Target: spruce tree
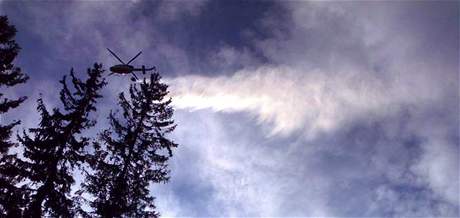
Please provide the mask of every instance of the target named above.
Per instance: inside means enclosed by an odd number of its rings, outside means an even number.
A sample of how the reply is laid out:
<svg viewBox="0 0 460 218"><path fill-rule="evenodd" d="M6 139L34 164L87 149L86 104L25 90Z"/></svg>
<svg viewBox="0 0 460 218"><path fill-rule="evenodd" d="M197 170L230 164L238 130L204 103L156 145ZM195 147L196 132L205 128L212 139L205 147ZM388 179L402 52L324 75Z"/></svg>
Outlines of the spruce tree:
<svg viewBox="0 0 460 218"><path fill-rule="evenodd" d="M172 149L178 145L166 138L166 134L174 130L175 126L172 119L173 110L170 104L172 99L166 99L168 86L160 82L160 77L158 73L152 73L149 80L144 79L140 84L131 85L129 91L129 98L125 97L124 93L119 94L119 104L122 110L122 118L111 112L109 116L110 128L101 133L99 142L95 145L95 154L90 162L95 174L89 174L83 187L88 192L96 198L90 202L95 216L102 217L155 217L159 215L155 210L154 199L149 193L148 184L165 182L169 179L167 165L167 161L172 155Z"/></svg>
<svg viewBox="0 0 460 218"><path fill-rule="evenodd" d="M75 76L72 69L70 75L73 89L68 88L65 75L61 82L63 87L60 93L60 99L63 105L63 111L55 107L52 111L48 111L42 98L38 99L38 108L41 118L39 127L29 129L29 133L24 132L20 139L20 141L24 147L24 156L26 159L22 165L28 173L27 178L31 190L30 200L26 206L24 213L24 217L39 217L47 215L54 217L72 217L75 213L74 203L70 195L71 186L74 182L72 171L75 167L80 165L85 159L85 148L89 143L89 139L85 137L81 136L82 131L87 129L94 125L95 121L91 120L89 116L91 112L96 110L95 104L97 99L101 97L100 92L101 88L106 84L102 76L103 71L101 65L95 64L93 69L88 69L88 79L84 82Z"/></svg>
<svg viewBox="0 0 460 218"><path fill-rule="evenodd" d="M8 124L3 123L3 117L1 117L0 130L0 217L18 217L21 211L20 208L26 201L26 194L25 189L17 186L20 179L19 172L15 165L17 159L16 155L10 152L10 148L15 145L11 139L12 129L21 122L18 120ZM14 86L26 82L29 78L17 67L13 63L20 50L19 46L14 39L16 34L16 30L14 26L10 25L6 16L0 16L0 88L5 88ZM27 97L20 97L16 99L8 99L0 91L0 117L11 109L18 107Z"/></svg>

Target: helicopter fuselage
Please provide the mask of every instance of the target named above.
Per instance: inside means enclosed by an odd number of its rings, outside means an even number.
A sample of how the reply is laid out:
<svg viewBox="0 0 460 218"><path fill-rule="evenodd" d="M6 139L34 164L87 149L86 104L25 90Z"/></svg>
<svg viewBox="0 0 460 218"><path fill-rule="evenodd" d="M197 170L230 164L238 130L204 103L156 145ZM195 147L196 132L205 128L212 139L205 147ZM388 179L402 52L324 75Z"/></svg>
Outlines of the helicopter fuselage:
<svg viewBox="0 0 460 218"><path fill-rule="evenodd" d="M112 71L114 73L123 74L127 74L131 73L136 69L133 66L125 64L118 64L120 65L115 65L111 67L110 66L110 71Z"/></svg>
<svg viewBox="0 0 460 218"><path fill-rule="evenodd" d="M142 52L143 51L140 52L129 61L126 63L121 59L112 51L108 48L107 49L116 59L122 63L122 64L115 65L109 68L112 73L108 74L110 75L115 74L132 74L132 76L131 80L134 81L138 80L137 76L135 75L134 71L141 71L143 75L144 74L148 71L156 70L155 66L151 68L146 68L143 64L141 68L135 68L131 65L129 65L132 61L136 59Z"/></svg>

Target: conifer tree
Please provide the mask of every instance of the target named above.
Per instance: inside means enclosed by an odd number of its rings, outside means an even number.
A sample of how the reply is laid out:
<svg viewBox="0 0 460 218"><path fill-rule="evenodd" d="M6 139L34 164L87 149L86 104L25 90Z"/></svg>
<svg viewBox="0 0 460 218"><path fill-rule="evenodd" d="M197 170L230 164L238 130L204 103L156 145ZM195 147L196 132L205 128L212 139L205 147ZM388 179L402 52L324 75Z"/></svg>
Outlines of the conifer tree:
<svg viewBox="0 0 460 218"><path fill-rule="evenodd" d="M19 172L14 166L17 159L16 155L9 152L11 147L15 145L11 140L12 129L21 122L19 121L14 121L6 125L1 117L2 121L0 124L0 217L16 217L20 215L20 208L25 202L25 192L23 188L17 187L17 184L19 180ZM0 16L0 88L11 87L19 84L24 83L28 80L28 76L23 73L20 68L15 66L13 62L21 49L14 39L16 34L16 30L14 26L10 25L6 16ZM11 109L18 107L27 97L20 97L16 99L8 99L0 91L0 117Z"/></svg>
<svg viewBox="0 0 460 218"><path fill-rule="evenodd" d="M70 195L71 185L75 182L72 173L72 169L82 163L85 159L85 153L84 149L89 143L89 139L80 135L82 131L89 128L96 123L88 117L91 112L96 110L95 104L97 99L101 97L99 93L102 87L106 84L102 76L103 71L101 65L95 64L93 69L88 69L88 79L84 82L76 77L71 69L70 75L73 89L68 88L65 75L61 82L63 87L60 93L60 99L63 105L63 111L55 107L51 112L47 110L42 98L38 99L38 108L41 118L39 127L29 129L29 133L24 132L20 139L20 141L24 147L24 157L28 159L22 164L28 172L27 179L30 183L28 187L32 189L30 200L26 206L24 213L24 217L39 217L47 215L54 217L72 217L75 213L74 203Z"/></svg>
<svg viewBox="0 0 460 218"><path fill-rule="evenodd" d="M169 179L167 165L167 161L172 155L172 149L178 145L166 138L166 134L174 130L175 126L172 119L173 110L170 104L172 99L165 99L168 86L160 82L160 77L158 73L152 73L149 80L144 79L140 84L131 85L129 91L129 98L125 97L124 93L119 94L119 104L122 110L122 118L111 112L108 118L110 122L110 128L102 132L100 136L100 143L96 143L94 157L90 163L96 173L88 175L83 188L96 198L90 202L96 216L101 217L155 217L159 215L155 210L154 199L149 193L148 186L152 183L165 182Z"/></svg>

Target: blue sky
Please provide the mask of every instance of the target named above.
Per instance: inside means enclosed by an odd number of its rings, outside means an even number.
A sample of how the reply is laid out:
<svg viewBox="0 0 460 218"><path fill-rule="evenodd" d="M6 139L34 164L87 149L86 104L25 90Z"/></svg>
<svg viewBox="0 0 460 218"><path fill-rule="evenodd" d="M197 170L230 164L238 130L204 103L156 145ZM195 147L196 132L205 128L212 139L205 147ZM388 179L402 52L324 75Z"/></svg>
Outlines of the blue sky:
<svg viewBox="0 0 460 218"><path fill-rule="evenodd" d="M7 91L10 96L27 95L29 100L3 120L22 117L23 128L36 126L38 119L34 109L40 92L50 107L58 105L57 87L59 79L72 67L81 74L96 61L107 67L117 63L104 49L108 46L127 61L140 50L144 52L134 63L157 66L170 89L176 111L177 130L170 136L180 145L171 161L171 181L167 184L155 184L152 188L160 212L165 216L247 216L360 217L459 217L459 50L459 3L455 1L377 1L316 2L296 1L132 1L0 2L0 13L7 15L18 30L17 41L23 48L16 62L31 78L26 86ZM107 112L115 106L116 95L129 85L129 77L110 77L97 113L98 129L105 126Z"/></svg>

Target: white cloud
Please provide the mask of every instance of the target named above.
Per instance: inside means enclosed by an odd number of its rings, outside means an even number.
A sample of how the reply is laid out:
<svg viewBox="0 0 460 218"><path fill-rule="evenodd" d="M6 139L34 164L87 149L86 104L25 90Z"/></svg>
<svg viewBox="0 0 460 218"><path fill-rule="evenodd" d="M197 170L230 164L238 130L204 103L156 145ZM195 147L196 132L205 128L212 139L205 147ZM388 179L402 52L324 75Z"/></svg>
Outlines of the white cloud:
<svg viewBox="0 0 460 218"><path fill-rule="evenodd" d="M173 104L178 108L199 109L210 108L216 111L229 112L245 111L256 115L260 123L273 123L271 134L287 135L299 129L305 129L308 136L314 136L317 132L334 130L344 122L360 116L380 116L393 112L402 104L414 104L422 102L427 104L440 96L439 92L432 92L424 96L418 96L415 92L422 88L423 83L409 88L400 80L389 84L377 78L372 78L367 72L346 72L326 73L319 70L305 70L288 67L262 67L255 70L241 70L230 76L211 77L197 76L185 76L166 80L171 86L171 93L174 99Z"/></svg>
<svg viewBox="0 0 460 218"><path fill-rule="evenodd" d="M303 174L310 170L313 176L315 169L309 167L306 162L300 166L297 165L297 154L282 152L287 149L268 147L242 134L252 127L238 127L238 121L224 122L225 117L205 110L198 111L191 113L180 109L176 114L176 121L181 124L175 133L176 141L182 144L172 163L172 177L170 182L165 188L157 186L158 206L164 216L227 216L231 217L246 216L268 216L305 215L307 210L311 216L324 216L331 215L327 201L327 192L330 182L322 176L314 177ZM167 186L176 187L184 186L189 188L175 194L168 190ZM201 186L210 187L210 191L204 191L197 195L191 195L187 193L196 193L196 189ZM308 204L304 204L305 198L311 198ZM308 181L308 190L304 186L304 181ZM291 206L304 203L301 208ZM285 207L292 207L292 211L288 211ZM232 133L236 134L241 137L233 137ZM299 203L293 203L294 198ZM187 200L192 199L193 203ZM177 205L181 205L178 209Z"/></svg>
<svg viewBox="0 0 460 218"><path fill-rule="evenodd" d="M459 181L459 151L457 146L446 141L445 138L429 138L423 147L423 153L419 161L412 166L411 170L418 175L422 182L425 182L434 192L437 195L442 199L454 205L458 205L460 196Z"/></svg>
<svg viewBox="0 0 460 218"><path fill-rule="evenodd" d="M295 214L315 216L340 216L345 210L352 214L361 214L363 204L372 206L368 212L372 215L392 214L398 216L458 216L459 189L458 166L458 145L448 140L449 134L433 134L433 132L448 132L458 120L457 110L448 108L458 104L458 89L457 60L452 60L451 49L442 46L456 42L436 41L440 36L424 37L433 31L417 27L418 22L434 22L419 16L424 6L416 4L417 12L409 10L411 5L383 5L353 9L354 4L317 4L289 2L288 7L294 18L287 35L283 35L280 30L284 23L271 21L266 24L276 32L275 37L256 42L261 51L274 64L254 69L244 69L227 76L209 77L192 75L168 79L175 106L180 109L191 110L190 115L210 110L224 113L247 112L255 116L261 127L271 125L270 135L293 136L295 132L305 133L304 141L291 146L279 145L288 151L312 153L299 159L289 156L274 158L273 153L262 155L253 162L238 157L242 154L260 154L260 150L250 147L238 148L232 138L221 138L219 152L205 149L207 155L213 156L202 167L214 166L211 173L206 174L221 198L231 202L231 206L247 203L253 207L248 210L260 216L264 210L269 214L287 215L287 209ZM378 137L371 140L350 136L351 145L340 145L348 140L343 139L327 149L345 161L350 155L365 165L357 169L356 163L345 162L334 165L325 157L319 158L319 164L310 161L323 152L312 144L319 134L327 139L357 123L374 121L379 125L385 121L390 123L382 126L383 133L375 127L381 136L372 135L359 137ZM284 181L282 175L292 173L287 166L277 168L276 164L268 164L274 172L260 170L257 166L267 164L271 161L291 166L301 175ZM344 189L356 196L344 205L331 204L329 197L345 197L336 193ZM388 183L375 190L366 190L369 181ZM266 201L252 205L252 200L263 194ZM399 187L419 189L421 193L407 193ZM345 188L360 182L364 183L363 187L349 190ZM439 119L435 113L450 113L447 119ZM234 176L250 182L243 187ZM420 153L406 147L421 147ZM277 177L277 181L272 183L265 178ZM421 142L411 142L411 138L421 138ZM239 56L233 50L230 57ZM185 141L194 142L192 138L184 138ZM406 112L408 118L398 116ZM236 189L246 193L232 193ZM263 189L259 194L254 187Z"/></svg>

